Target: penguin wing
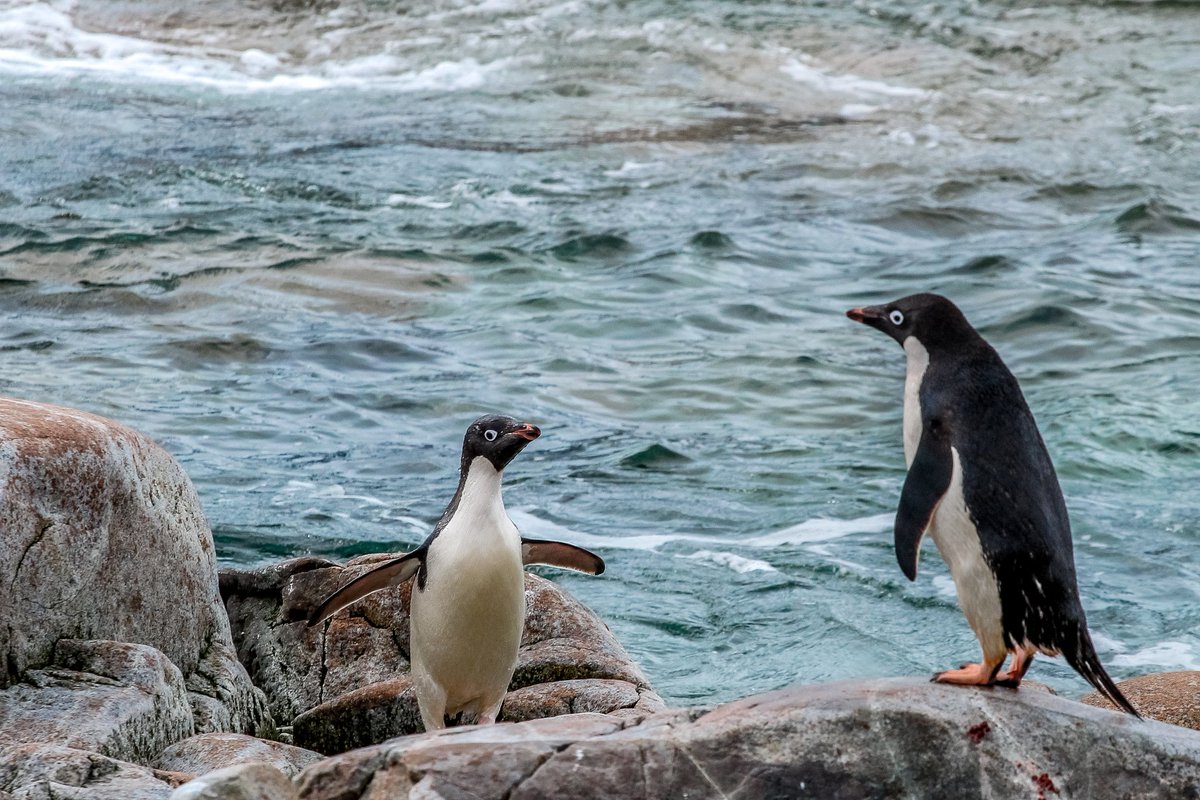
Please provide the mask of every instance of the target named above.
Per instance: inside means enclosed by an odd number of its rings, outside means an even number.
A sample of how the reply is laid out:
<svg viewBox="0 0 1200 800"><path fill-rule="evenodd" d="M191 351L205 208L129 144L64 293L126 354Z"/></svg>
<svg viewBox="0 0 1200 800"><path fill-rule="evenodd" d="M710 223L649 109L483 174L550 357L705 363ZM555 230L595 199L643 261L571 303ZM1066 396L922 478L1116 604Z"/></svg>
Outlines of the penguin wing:
<svg viewBox="0 0 1200 800"><path fill-rule="evenodd" d="M578 571L593 575L602 574L605 568L604 561L597 555L585 549L563 542L533 539L522 537L522 560L524 565L535 564L544 564Z"/></svg>
<svg viewBox="0 0 1200 800"><path fill-rule="evenodd" d="M341 587L323 601L309 616L307 623L310 627L320 623L352 603L370 594L390 586L398 585L415 575L423 560L426 548L419 548L411 552L386 562L370 570Z"/></svg>
<svg viewBox="0 0 1200 800"><path fill-rule="evenodd" d="M936 509L951 483L953 471L953 457L948 439L941 435L927 421L915 455L906 477L895 521L894 537L897 560L906 577L911 581L916 579L920 543Z"/></svg>

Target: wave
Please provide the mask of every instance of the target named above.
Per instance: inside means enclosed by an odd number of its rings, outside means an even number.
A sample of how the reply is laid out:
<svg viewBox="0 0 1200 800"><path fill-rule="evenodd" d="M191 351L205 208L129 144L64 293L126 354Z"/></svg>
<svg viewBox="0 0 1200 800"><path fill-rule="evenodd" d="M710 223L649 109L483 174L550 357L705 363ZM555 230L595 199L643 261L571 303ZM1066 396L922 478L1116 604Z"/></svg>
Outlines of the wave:
<svg viewBox="0 0 1200 800"><path fill-rule="evenodd" d="M739 573L763 571L776 572L775 567L767 561L712 549L714 545L767 549L791 545L803 545L825 558L829 554L821 550L821 543L863 534L879 534L892 529L893 513L848 519L814 518L768 534L741 537L723 536L698 536L694 534L632 534L624 536L605 536L572 529L522 510L510 510L509 515L522 533L533 537L566 541L578 546L596 549L625 549L629 551L654 551L673 542L694 542L704 546L682 558L711 561Z"/></svg>
<svg viewBox="0 0 1200 800"><path fill-rule="evenodd" d="M228 92L291 91L368 88L401 92L448 92L481 89L515 66L537 58L507 56L482 62L473 57L424 63L379 51L349 58L300 62L286 51L274 53L256 47L228 48L202 43L179 44L116 33L88 31L78 26L69 13L72 5L58 2L20 4L0 11L0 72L12 75L76 77L90 75L142 83L184 84Z"/></svg>

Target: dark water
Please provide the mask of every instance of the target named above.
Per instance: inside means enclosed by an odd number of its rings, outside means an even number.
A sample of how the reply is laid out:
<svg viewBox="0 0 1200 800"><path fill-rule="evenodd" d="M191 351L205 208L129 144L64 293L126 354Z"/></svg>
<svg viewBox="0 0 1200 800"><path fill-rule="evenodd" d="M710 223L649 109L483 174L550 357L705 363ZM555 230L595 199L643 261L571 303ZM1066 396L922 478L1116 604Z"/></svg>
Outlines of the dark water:
<svg viewBox="0 0 1200 800"><path fill-rule="evenodd" d="M843 318L845 308L928 289L952 296L1020 377L1060 472L1074 524L1082 593L1102 656L1117 676L1200 665L1196 487L1200 478L1200 10L1178 3L795 3L486 1L296 3L0 2L0 391L102 412L150 433L181 459L199 488L225 564L252 565L310 552L338 558L420 542L452 492L461 430L483 411L507 412L540 424L545 434L509 469L507 505L525 533L563 537L599 550L610 563L605 577L554 576L604 616L671 702L709 702L801 681L932 672L978 655L942 562L930 548L915 585L902 578L890 546L891 519L903 476L900 429L903 353L890 341ZM1041 659L1031 675L1073 696L1087 688L1060 663Z"/></svg>

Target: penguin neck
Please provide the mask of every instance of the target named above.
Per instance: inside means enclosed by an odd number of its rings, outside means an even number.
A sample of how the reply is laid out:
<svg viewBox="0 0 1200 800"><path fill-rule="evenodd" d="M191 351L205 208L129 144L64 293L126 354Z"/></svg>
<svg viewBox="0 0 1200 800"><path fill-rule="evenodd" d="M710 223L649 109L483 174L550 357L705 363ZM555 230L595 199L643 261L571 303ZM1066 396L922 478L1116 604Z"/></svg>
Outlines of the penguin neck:
<svg viewBox="0 0 1200 800"><path fill-rule="evenodd" d="M911 466L919 444L923 425L920 398L920 388L930 361L929 350L914 336L908 336L902 344L907 356L907 367L905 384L903 422L903 439L906 465Z"/></svg>
<svg viewBox="0 0 1200 800"><path fill-rule="evenodd" d="M474 516L486 510L504 514L504 507L501 489L503 470L497 470L490 460L483 456L477 456L465 464L461 472L459 485L456 495L456 514L466 512Z"/></svg>

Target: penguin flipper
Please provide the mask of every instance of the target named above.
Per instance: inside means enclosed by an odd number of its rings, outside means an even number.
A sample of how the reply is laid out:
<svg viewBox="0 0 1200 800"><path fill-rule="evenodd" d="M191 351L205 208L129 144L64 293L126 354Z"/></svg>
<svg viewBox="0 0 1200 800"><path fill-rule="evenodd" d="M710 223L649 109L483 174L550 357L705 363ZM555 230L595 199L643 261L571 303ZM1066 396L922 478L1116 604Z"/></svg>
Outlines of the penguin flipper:
<svg viewBox="0 0 1200 800"><path fill-rule="evenodd" d="M421 565L425 552L422 547L407 554L383 563L351 581L326 598L310 615L307 622L309 627L319 624L337 612L356 601L370 594L393 585L398 585L414 576Z"/></svg>
<svg viewBox="0 0 1200 800"><path fill-rule="evenodd" d="M544 564L578 571L593 575L602 574L605 568L604 561L597 555L585 549L563 542L533 539L522 537L522 560L524 565L535 564Z"/></svg>
<svg viewBox="0 0 1200 800"><path fill-rule="evenodd" d="M916 453L906 477L895 521L894 537L897 560L906 577L911 581L916 578L921 540L940 502L950 485L953 472L953 457L949 443L942 437L934 434L927 428L923 433Z"/></svg>

